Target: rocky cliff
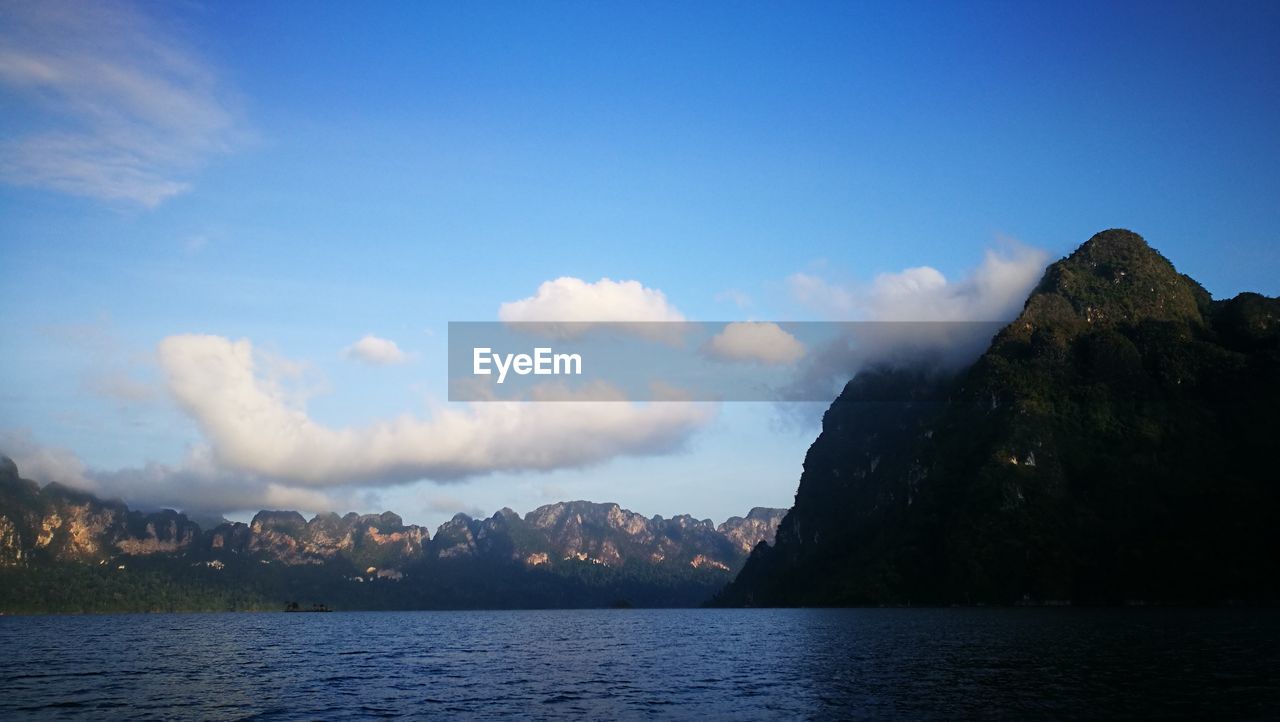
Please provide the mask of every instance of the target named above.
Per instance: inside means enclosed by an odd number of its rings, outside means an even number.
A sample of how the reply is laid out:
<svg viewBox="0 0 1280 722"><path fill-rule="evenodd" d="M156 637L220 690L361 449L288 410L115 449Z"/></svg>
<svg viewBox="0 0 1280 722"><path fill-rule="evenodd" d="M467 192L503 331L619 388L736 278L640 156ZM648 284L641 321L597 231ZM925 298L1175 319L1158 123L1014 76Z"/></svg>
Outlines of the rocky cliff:
<svg viewBox="0 0 1280 722"><path fill-rule="evenodd" d="M102 501L90 494L52 483L41 489L35 482L20 478L15 464L8 457L0 457L0 566L12 566L45 561L104 562L117 555L144 555L158 553L177 553L189 549L200 536L200 528L182 515L171 510L148 514L129 510L123 503Z"/></svg>
<svg viewBox="0 0 1280 722"><path fill-rule="evenodd" d="M718 597L722 604L795 605L1063 602L1086 603L1251 602L1280 600L1277 525L1280 497L1272 454L1280 434L1280 300L1249 293L1218 302L1133 232L1114 230L1097 234L1068 257L1050 266L1017 319L1001 331L975 365L950 378L907 367L868 369L852 379L825 415L822 432L807 454L794 507L780 524L775 544L757 548L734 583Z"/></svg>
<svg viewBox="0 0 1280 722"><path fill-rule="evenodd" d="M740 517L732 517L716 528L722 534L744 554L749 554L761 541L772 545L777 528L788 510L760 507L751 508L746 518Z"/></svg>
<svg viewBox="0 0 1280 722"><path fill-rule="evenodd" d="M579 501L548 504L521 517L507 508L484 520L460 514L440 526L433 538L425 528L405 524L397 514L320 514L308 520L296 511L261 511L249 523L223 522L205 531L181 513L172 510L144 513L54 483L41 487L20 477L13 461L0 456L0 570L11 569L30 588L41 589L41 570L69 565L124 572L145 568L161 575L157 584L173 576L214 589L245 583L259 590L268 606L283 603L268 596L299 595L301 589L331 602L351 598L350 585L370 585L347 606L590 606L634 597L648 604L697 604L731 577L757 542L771 539L784 510L754 508L746 519L736 517L719 526L686 516L646 518L615 505ZM20 608L40 610L38 599ZM82 599L84 608L94 609L94 599Z"/></svg>

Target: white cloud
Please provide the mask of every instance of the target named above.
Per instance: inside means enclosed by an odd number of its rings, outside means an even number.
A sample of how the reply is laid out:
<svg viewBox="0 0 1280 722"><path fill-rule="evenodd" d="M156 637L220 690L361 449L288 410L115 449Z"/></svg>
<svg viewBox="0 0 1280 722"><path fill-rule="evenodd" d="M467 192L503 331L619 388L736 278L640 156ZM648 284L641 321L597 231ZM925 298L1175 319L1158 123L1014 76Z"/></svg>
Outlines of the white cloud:
<svg viewBox="0 0 1280 722"><path fill-rule="evenodd" d="M877 321L1007 321L1017 315L1032 288L1042 275L1049 256L1042 250L1014 244L1003 253L991 249L985 250L983 263L966 278L951 282L935 269L928 267L911 268L896 274L884 274L876 278L867 299L868 314Z"/></svg>
<svg viewBox="0 0 1280 722"><path fill-rule="evenodd" d="M13 184L38 187L103 200L153 207L190 188L189 176L211 156L230 150L244 139L239 120L215 72L193 54L171 30L141 11L159 8L128 3L34 2L20 0L6 4L0 30L0 85L16 132L0 144L0 179Z"/></svg>
<svg viewBox="0 0 1280 722"><path fill-rule="evenodd" d="M645 287L637 281L614 281L605 277L593 284L574 277L562 277L541 284L534 296L502 304L499 309L499 319L505 322L679 322L685 320L683 315L669 303L662 291Z"/></svg>
<svg viewBox="0 0 1280 722"><path fill-rule="evenodd" d="M192 450L178 466L154 463L112 471L91 471L98 493L107 498L121 498L135 506L180 508L185 510L221 513L265 509L289 509L315 513L331 511L344 511L362 504L353 490L302 488L248 474L225 469L215 462L209 447L200 446Z"/></svg>
<svg viewBox="0 0 1280 722"><path fill-rule="evenodd" d="M394 341L377 337L372 335L366 335L354 344L345 349L345 354L347 358L371 365L383 366L401 364L406 362L409 358L407 354L401 350Z"/></svg>
<svg viewBox="0 0 1280 722"><path fill-rule="evenodd" d="M756 362L772 365L784 365L796 363L805 353L805 345L773 322L738 322L729 324L709 341L704 349L707 354L720 360L736 362Z"/></svg>
<svg viewBox="0 0 1280 722"><path fill-rule="evenodd" d="M124 499L135 508L171 507L190 511L227 512L264 509L295 509L313 512L345 510L361 504L361 499L351 490L321 490L295 487L250 475L224 470L213 461L207 447L197 447L177 466L149 463L141 467L107 471L90 468L71 450L39 444L26 429L0 430L0 452L13 458L21 476L45 484L55 482L94 493L104 499Z"/></svg>
<svg viewBox="0 0 1280 722"><path fill-rule="evenodd" d="M708 407L684 403L631 404L622 402L480 403L461 408L441 406L429 421L407 415L363 427L334 429L315 422L277 386L261 378L251 343L214 336L183 335L166 338L159 346L159 359L175 401L199 424L220 466L295 485L317 487L411 481L418 479L452 480L499 471L547 470L596 464L618 456L666 453L680 448L688 435L711 419Z"/></svg>
<svg viewBox="0 0 1280 722"><path fill-rule="evenodd" d="M663 291L646 287L637 281L614 281L605 277L593 284L574 277L563 277L540 284L534 296L501 304L498 315L502 322L526 324L525 329L546 337L559 338L575 338L594 330L597 323L608 323L610 329L666 343L678 344L685 329L680 323L686 320L683 314L668 302Z"/></svg>
<svg viewBox="0 0 1280 722"><path fill-rule="evenodd" d="M21 476L45 484L55 481L71 487L96 492L98 484L92 479L86 466L74 452L68 449L45 446L36 442L28 430L22 429L0 429L0 452L14 460Z"/></svg>
<svg viewBox="0 0 1280 722"><path fill-rule="evenodd" d="M998 326L1016 316L1049 260L1046 252L1011 242L1000 251L986 250L982 263L966 277L951 281L933 267L922 266L877 276L869 285L857 286L834 285L817 276L796 273L787 280L794 298L832 320L859 322L850 327L849 333L810 349L787 394L795 398L830 398L861 369L877 364L916 366L944 370L970 363L987 347ZM806 420L817 421L824 406L811 408L787 407L783 413L798 411Z"/></svg>
<svg viewBox="0 0 1280 722"><path fill-rule="evenodd" d="M787 278L787 283L794 299L832 319L855 321L995 321L1010 320L1017 314L1031 289L1043 273L1049 257L1045 251L1009 242L1002 252L990 248L985 252L982 264L966 277L952 282L933 267L924 266L878 275L868 287L849 287L830 283L819 277L799 272Z"/></svg>

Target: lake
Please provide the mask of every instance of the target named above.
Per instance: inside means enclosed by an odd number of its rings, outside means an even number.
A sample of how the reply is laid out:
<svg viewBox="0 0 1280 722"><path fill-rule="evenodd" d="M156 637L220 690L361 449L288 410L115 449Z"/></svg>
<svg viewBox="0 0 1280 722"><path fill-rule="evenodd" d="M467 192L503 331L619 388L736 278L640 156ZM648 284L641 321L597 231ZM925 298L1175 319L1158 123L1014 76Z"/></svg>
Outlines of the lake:
<svg viewBox="0 0 1280 722"><path fill-rule="evenodd" d="M1110 609L1027 609L669 610L506 611L294 614L260 613L0 617L0 717L268 719L411 717L646 719L730 718L734 719L985 718L1280 718L1280 613L1274 610Z"/></svg>

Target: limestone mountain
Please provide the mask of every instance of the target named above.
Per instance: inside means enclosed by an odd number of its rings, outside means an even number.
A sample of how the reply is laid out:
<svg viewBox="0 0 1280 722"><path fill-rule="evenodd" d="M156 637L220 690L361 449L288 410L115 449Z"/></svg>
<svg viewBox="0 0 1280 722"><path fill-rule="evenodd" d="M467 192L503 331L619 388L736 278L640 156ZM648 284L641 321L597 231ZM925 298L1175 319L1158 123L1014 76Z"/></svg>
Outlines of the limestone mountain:
<svg viewBox="0 0 1280 722"><path fill-rule="evenodd" d="M1280 509L1280 479L1272 456L1280 430L1280 300L1249 293L1219 302L1129 230L1101 232L1047 270L1017 319L999 332L975 364L952 377L904 367L868 369L852 379L824 416L822 432L807 454L795 502L778 529L776 543L757 547L740 575L717 599L721 604L794 605L1057 602L1094 603L1258 602L1280 600L1280 533L1274 521Z"/></svg>
<svg viewBox="0 0 1280 722"><path fill-rule="evenodd" d="M776 530L787 510L762 507L756 507L751 509L746 518L733 516L716 529L741 551L749 554L759 542L773 543Z"/></svg>
<svg viewBox="0 0 1280 722"><path fill-rule="evenodd" d="M507 508L484 520L460 514L440 526L434 537L423 527L405 524L397 514L320 514L308 520L296 511L261 511L247 524L222 520L207 531L177 511L142 512L54 483L43 486L21 478L13 461L0 456L0 584L0 611L82 611L138 609L277 608L298 597L346 608L397 608L602 606L621 601L650 606L699 604L730 579L756 543L771 539L784 510L754 509L745 521L736 517L717 528L709 521L683 516L646 518L616 505L579 501L548 504L521 517Z"/></svg>
<svg viewBox="0 0 1280 722"><path fill-rule="evenodd" d="M90 494L55 483L40 488L35 482L20 478L15 464L10 458L0 456L0 566L15 566L45 560L85 562L101 562L117 554L132 555L181 552L191 547L200 535L200 528L183 515L172 511L165 511L149 514L129 510L123 503L103 501Z"/></svg>

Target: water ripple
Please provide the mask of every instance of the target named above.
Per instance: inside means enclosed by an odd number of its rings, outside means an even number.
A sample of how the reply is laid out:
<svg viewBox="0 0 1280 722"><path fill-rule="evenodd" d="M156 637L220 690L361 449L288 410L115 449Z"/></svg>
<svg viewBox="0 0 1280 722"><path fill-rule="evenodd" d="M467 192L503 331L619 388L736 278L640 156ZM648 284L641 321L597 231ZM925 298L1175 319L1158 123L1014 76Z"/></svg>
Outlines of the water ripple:
<svg viewBox="0 0 1280 722"><path fill-rule="evenodd" d="M1273 718L1280 715L1280 613L1264 610L1062 610L902 609L896 610L648 610L172 615L0 618L0 718L37 716L64 719L349 719L460 716L477 719L664 719L713 718L755 719L982 718L1130 719Z"/></svg>

